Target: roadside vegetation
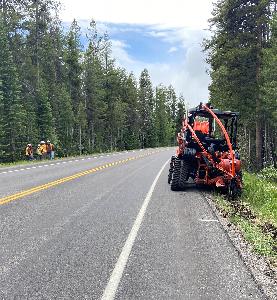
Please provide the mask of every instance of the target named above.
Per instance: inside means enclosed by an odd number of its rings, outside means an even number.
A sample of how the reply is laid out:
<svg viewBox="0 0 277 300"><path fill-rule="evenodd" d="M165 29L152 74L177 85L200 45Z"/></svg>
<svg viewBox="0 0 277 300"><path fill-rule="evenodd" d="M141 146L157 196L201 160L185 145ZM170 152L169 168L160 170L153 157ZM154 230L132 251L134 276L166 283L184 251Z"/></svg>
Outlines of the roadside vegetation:
<svg viewBox="0 0 277 300"><path fill-rule="evenodd" d="M218 207L226 218L227 218L240 229L245 239L252 245L255 252L261 255L266 256L273 265L277 268L277 171L274 167L269 167L256 174L244 173L244 185L242 197L233 202L229 201L221 195L216 195L215 200Z"/></svg>
<svg viewBox="0 0 277 300"><path fill-rule="evenodd" d="M260 1L254 0L246 1L242 0L219 0L214 3L214 8L210 22L211 38L203 42L210 68L211 83L209 87L211 104L224 110L238 111L240 115L239 141L241 155L246 169L256 172L267 166L273 165L277 168L277 103L276 99L277 87L277 0L271 0Z"/></svg>
<svg viewBox="0 0 277 300"><path fill-rule="evenodd" d="M217 205L224 215L241 230L245 238L252 244L255 251L270 258L276 265L277 253L277 153L277 103L276 99L277 89L277 1L273 0L260 1L254 0L247 1L239 0L219 0L214 3L214 7L210 24L211 37L204 42L204 48L210 68L211 83L209 87L211 103L216 107L225 110L238 111L240 115L240 124L238 134L238 141L243 168L243 192L241 198L233 202L229 201L221 195L215 195Z"/></svg>
<svg viewBox="0 0 277 300"><path fill-rule="evenodd" d="M242 198L243 203L248 206L259 219L263 222L269 223L277 227L277 170L272 168L267 168L256 174L244 173L244 186Z"/></svg>

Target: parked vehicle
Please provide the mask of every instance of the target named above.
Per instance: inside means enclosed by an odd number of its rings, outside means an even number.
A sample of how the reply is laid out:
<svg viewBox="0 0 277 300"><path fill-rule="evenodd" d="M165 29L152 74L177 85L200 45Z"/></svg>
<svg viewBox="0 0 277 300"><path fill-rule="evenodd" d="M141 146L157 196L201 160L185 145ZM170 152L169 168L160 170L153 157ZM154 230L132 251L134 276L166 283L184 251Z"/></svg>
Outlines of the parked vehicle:
<svg viewBox="0 0 277 300"><path fill-rule="evenodd" d="M222 111L213 108L210 104L201 104L195 108L190 109L186 117L183 121L181 132L177 135L178 146L176 155L172 156L168 178L168 183L170 183L172 191L184 190L190 177L198 185L203 185L214 186L222 190L227 192L230 197L234 198L240 195L242 187L242 177L240 156L237 147L237 124L238 112Z"/></svg>

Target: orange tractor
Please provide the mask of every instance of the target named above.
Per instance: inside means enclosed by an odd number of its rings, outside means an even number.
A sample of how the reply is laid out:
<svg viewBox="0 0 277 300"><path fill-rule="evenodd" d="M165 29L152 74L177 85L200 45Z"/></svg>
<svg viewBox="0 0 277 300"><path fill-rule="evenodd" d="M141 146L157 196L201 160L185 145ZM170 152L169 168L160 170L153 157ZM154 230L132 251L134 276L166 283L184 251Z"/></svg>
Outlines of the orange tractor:
<svg viewBox="0 0 277 300"><path fill-rule="evenodd" d="M173 191L185 190L190 177L198 185L214 186L228 193L231 199L240 195L242 187L242 180L241 163L236 141L238 112L222 111L214 109L208 104L201 104L195 108L190 109L187 116L183 121L181 132L177 136L178 147L175 156L172 156L168 177L168 181Z"/></svg>

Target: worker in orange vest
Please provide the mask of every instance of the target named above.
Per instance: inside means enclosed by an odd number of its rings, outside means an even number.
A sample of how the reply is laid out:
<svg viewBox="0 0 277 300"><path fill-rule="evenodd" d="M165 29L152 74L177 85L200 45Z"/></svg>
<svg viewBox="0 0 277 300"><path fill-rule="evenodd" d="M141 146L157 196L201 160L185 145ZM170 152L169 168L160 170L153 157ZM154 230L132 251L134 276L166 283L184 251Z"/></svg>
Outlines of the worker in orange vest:
<svg viewBox="0 0 277 300"><path fill-rule="evenodd" d="M33 160L33 151L32 144L28 144L25 150L25 153L27 160Z"/></svg>

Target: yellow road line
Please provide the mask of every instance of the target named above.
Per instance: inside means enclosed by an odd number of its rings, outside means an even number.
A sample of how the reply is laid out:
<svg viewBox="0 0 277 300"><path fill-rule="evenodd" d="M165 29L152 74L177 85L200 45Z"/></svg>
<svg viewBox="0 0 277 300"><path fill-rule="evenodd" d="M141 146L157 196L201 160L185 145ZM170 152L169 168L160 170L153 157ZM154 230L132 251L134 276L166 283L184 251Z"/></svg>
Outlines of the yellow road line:
<svg viewBox="0 0 277 300"><path fill-rule="evenodd" d="M48 183L31 188L11 195L0 198L0 205L6 204L7 203L32 194L58 185L81 177L101 170L107 168L133 160L141 158L158 152L160 151L154 151L146 154L132 157L128 158L124 160L117 161L100 166L95 167L91 169L68 176Z"/></svg>

